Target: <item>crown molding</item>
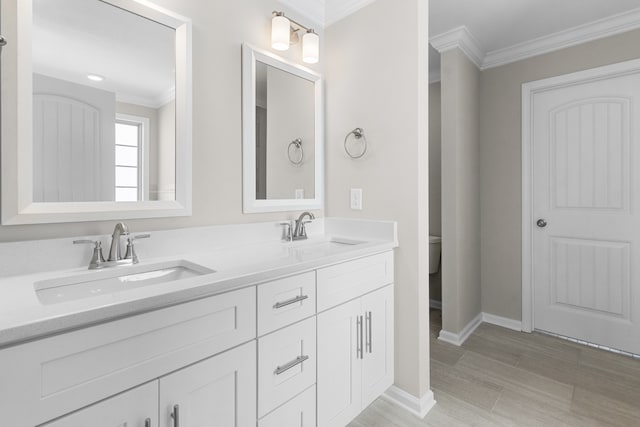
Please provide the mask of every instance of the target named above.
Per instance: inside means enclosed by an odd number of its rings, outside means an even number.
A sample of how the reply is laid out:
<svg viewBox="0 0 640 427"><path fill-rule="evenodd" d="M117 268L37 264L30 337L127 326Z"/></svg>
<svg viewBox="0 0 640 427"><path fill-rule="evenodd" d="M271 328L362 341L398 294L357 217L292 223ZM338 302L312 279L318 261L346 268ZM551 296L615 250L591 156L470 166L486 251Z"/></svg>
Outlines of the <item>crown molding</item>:
<svg viewBox="0 0 640 427"><path fill-rule="evenodd" d="M430 38L431 45L441 53L458 47L482 70L493 68L573 46L640 28L640 7L625 12L568 29L505 48L488 52L484 52L475 38L465 26L458 27L452 30Z"/></svg>
<svg viewBox="0 0 640 427"><path fill-rule="evenodd" d="M444 33L430 38L430 44L441 54L447 51L457 48L463 51L468 58L479 68L481 68L485 53L476 39L465 26L460 26Z"/></svg>
<svg viewBox="0 0 640 427"><path fill-rule="evenodd" d="M506 48L488 52L484 58L482 65L482 69L492 68L546 53L559 50L580 44L626 32L640 27L640 8L632 10L578 26Z"/></svg>
<svg viewBox="0 0 640 427"><path fill-rule="evenodd" d="M326 10L326 0L278 0L278 2L284 5L292 11L307 19L319 28L325 28Z"/></svg>

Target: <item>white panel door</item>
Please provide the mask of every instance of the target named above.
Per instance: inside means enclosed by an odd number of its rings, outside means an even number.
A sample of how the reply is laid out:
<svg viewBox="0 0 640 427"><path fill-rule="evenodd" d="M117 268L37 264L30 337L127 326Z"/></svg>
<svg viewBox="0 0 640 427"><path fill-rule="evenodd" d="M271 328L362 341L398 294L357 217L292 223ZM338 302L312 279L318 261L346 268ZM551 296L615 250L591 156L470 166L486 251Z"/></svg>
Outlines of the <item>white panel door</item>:
<svg viewBox="0 0 640 427"><path fill-rule="evenodd" d="M640 286L638 282L640 230L639 180L640 152L640 74L631 75L581 83L536 93L532 98L533 118L533 252L534 328L576 338L621 350L640 354Z"/></svg>
<svg viewBox="0 0 640 427"><path fill-rule="evenodd" d="M34 174L33 181L35 202L75 202L113 200L113 145L101 139L101 115L99 109L89 104L68 97L46 94L33 94L34 110L34 135L33 140ZM112 150L105 153L105 145Z"/></svg>
<svg viewBox="0 0 640 427"><path fill-rule="evenodd" d="M364 317L364 349L362 383L362 408L370 404L393 384L394 378L394 332L393 328L394 308L394 287L391 285L362 297L362 310Z"/></svg>
<svg viewBox="0 0 640 427"><path fill-rule="evenodd" d="M256 342L252 341L242 346L178 371L160 379L160 427L235 427L256 427Z"/></svg>
<svg viewBox="0 0 640 427"><path fill-rule="evenodd" d="M320 314L317 320L317 397L318 427L344 427L361 412L361 390L362 366L357 349L361 348L359 320L361 320L361 300L357 299L339 306Z"/></svg>

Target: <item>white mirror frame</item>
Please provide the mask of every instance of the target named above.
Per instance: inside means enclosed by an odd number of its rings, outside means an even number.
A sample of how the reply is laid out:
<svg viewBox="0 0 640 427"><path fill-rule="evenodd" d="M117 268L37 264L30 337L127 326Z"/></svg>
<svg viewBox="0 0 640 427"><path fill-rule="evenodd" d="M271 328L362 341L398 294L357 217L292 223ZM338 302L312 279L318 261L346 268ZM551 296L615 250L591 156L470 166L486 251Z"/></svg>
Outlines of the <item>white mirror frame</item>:
<svg viewBox="0 0 640 427"><path fill-rule="evenodd" d="M269 52L257 49L247 44L242 45L242 94L243 128L243 212L248 213L322 209L324 205L324 94L322 76L314 71L283 59ZM315 186L313 199L256 199L256 132L255 128L256 94L256 60L310 81L314 84L315 106L315 128L314 132L315 144Z"/></svg>
<svg viewBox="0 0 640 427"><path fill-rule="evenodd" d="M103 202L40 203L33 202L32 137L32 81L31 44L32 2L25 0L2 0L0 13L2 34L7 40L7 45L2 48L2 59L0 64L2 97L1 104L1 199L2 225L73 222L124 219L183 216L191 216L192 196L191 192L192 132L192 77L191 24L190 20L144 0L100 0L173 28L176 32L176 197L173 201Z"/></svg>

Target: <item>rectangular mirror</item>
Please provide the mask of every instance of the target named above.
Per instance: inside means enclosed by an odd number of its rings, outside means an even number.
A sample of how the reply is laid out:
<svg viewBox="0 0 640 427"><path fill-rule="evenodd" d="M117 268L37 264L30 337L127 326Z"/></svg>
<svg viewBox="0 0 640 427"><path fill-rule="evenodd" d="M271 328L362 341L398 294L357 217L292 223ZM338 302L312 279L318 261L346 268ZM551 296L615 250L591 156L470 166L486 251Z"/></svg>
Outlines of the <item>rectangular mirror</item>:
<svg viewBox="0 0 640 427"><path fill-rule="evenodd" d="M243 48L243 188L244 212L261 212L315 209L321 209L323 205L324 134L322 77L311 70L289 62L268 52L258 50L245 44Z"/></svg>
<svg viewBox="0 0 640 427"><path fill-rule="evenodd" d="M2 66L2 224L45 223L191 215L191 30L189 20L146 2L133 0L9 0L2 3L2 29L10 43L4 48Z"/></svg>

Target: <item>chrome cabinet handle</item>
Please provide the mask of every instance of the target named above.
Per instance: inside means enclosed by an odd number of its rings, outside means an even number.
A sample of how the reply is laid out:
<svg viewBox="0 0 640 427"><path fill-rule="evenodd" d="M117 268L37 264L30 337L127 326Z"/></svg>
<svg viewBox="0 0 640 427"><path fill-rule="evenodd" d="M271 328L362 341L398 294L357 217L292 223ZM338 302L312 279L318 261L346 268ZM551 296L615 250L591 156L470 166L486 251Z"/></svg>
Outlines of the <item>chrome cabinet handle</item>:
<svg viewBox="0 0 640 427"><path fill-rule="evenodd" d="M279 309L292 304L308 299L308 295L301 295L282 302L278 302L272 307L275 309Z"/></svg>
<svg viewBox="0 0 640 427"><path fill-rule="evenodd" d="M148 417L145 421L145 427L151 427L151 419L149 418Z"/></svg>
<svg viewBox="0 0 640 427"><path fill-rule="evenodd" d="M174 423L174 427L179 427L180 421L180 409L178 404L175 404L172 411L171 416L173 419Z"/></svg>
<svg viewBox="0 0 640 427"><path fill-rule="evenodd" d="M536 223L537 226L541 228L543 228L547 226L547 223L545 219L538 219Z"/></svg>
<svg viewBox="0 0 640 427"><path fill-rule="evenodd" d="M299 356L295 359L281 366L277 366L274 372L277 376L300 364L309 359L309 356L305 355L301 355L303 356Z"/></svg>
<svg viewBox="0 0 640 427"><path fill-rule="evenodd" d="M363 316L358 316L357 319L357 357L361 359L363 359L364 354L363 343Z"/></svg>
<svg viewBox="0 0 640 427"><path fill-rule="evenodd" d="M368 353L372 353L372 313L370 310L366 315L367 337L367 341L366 346Z"/></svg>

